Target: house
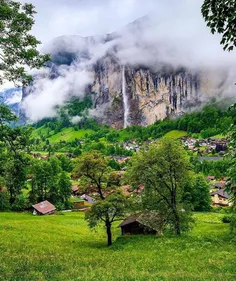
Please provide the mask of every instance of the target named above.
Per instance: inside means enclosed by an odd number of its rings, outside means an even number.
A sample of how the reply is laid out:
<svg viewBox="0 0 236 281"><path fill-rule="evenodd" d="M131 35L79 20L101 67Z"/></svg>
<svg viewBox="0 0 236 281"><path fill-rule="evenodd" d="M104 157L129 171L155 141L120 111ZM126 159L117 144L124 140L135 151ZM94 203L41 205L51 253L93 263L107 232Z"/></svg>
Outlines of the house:
<svg viewBox="0 0 236 281"><path fill-rule="evenodd" d="M47 200L34 205L32 205L33 209L33 214L35 215L39 214L37 215L47 215L54 214L56 209L55 206L48 201Z"/></svg>
<svg viewBox="0 0 236 281"><path fill-rule="evenodd" d="M79 190L79 186L77 185L73 185L71 189L72 196L73 194L74 196L77 195L77 194Z"/></svg>
<svg viewBox="0 0 236 281"><path fill-rule="evenodd" d="M212 181L215 180L215 176L208 176L207 179L208 181Z"/></svg>
<svg viewBox="0 0 236 281"><path fill-rule="evenodd" d="M218 182L216 183L215 184L215 188L219 189L223 189L225 185L226 184Z"/></svg>
<svg viewBox="0 0 236 281"><path fill-rule="evenodd" d="M85 194L84 193L81 197L80 195L80 198L86 201L91 204L95 203L96 200L93 198Z"/></svg>
<svg viewBox="0 0 236 281"><path fill-rule="evenodd" d="M161 234L164 226L164 220L159 216L156 213L147 211L146 212L142 212L137 214L134 214L126 218L119 226L120 228L121 226L122 235L129 234Z"/></svg>
<svg viewBox="0 0 236 281"><path fill-rule="evenodd" d="M229 200L229 195L224 189L220 189L216 191L211 193L212 205L215 206L230 206L231 204L231 202Z"/></svg>
<svg viewBox="0 0 236 281"><path fill-rule="evenodd" d="M84 208L84 200L83 199L79 199L73 202L73 209L77 210L83 208Z"/></svg>

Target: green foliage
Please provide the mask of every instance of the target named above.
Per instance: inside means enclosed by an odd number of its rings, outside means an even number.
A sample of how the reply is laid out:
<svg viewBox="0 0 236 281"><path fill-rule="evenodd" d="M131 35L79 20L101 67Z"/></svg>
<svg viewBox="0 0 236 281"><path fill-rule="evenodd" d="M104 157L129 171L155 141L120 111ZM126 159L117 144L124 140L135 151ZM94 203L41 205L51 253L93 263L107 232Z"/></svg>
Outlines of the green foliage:
<svg viewBox="0 0 236 281"><path fill-rule="evenodd" d="M231 221L231 216L227 215L223 217L222 220L223 223L230 223Z"/></svg>
<svg viewBox="0 0 236 281"><path fill-rule="evenodd" d="M236 36L235 38L236 30L236 6L235 1L227 0L204 0L204 2L201 9L203 17L206 22L208 27L210 28L212 33L218 33L222 34L222 39L220 44L222 44L225 50L231 51L236 45Z"/></svg>
<svg viewBox="0 0 236 281"><path fill-rule="evenodd" d="M108 159L107 159L98 151L90 151L92 152L85 153L78 159L77 163L73 172L74 176L80 177L82 176L86 177L90 184L94 186L97 190L101 199L105 199L104 190L108 189L107 188L107 184L109 176L110 170L108 166Z"/></svg>
<svg viewBox="0 0 236 281"><path fill-rule="evenodd" d="M193 164L194 170L197 173L201 172L202 173L206 176L212 175L210 176L216 176L217 178L221 178L229 175L229 169L231 166L232 162L230 158L227 158L221 159L217 161L211 161L203 160L201 163L196 156L191 158L191 163Z"/></svg>
<svg viewBox="0 0 236 281"><path fill-rule="evenodd" d="M10 197L7 191L8 190L5 190L0 187L0 210L1 212L10 210Z"/></svg>
<svg viewBox="0 0 236 281"><path fill-rule="evenodd" d="M34 14L36 13L32 4L24 4L14 1L10 1L0 0L0 47L1 51L0 58L0 68L1 72L0 79L0 85L4 79L11 81L20 81L24 84L32 81L32 77L26 74L24 66L26 65L31 68L40 68L45 62L49 60L49 55L41 55L37 49L37 47L40 43L30 32L34 23Z"/></svg>
<svg viewBox="0 0 236 281"><path fill-rule="evenodd" d="M123 219L124 219L126 208L127 202L127 198L121 194L119 193L116 193L109 195L106 199L99 201L92 205L91 210L87 212L86 211L85 217L88 222L90 228L94 228L95 227L101 222L106 222L107 216L109 219L109 223L111 224L115 221L119 221Z"/></svg>
<svg viewBox="0 0 236 281"><path fill-rule="evenodd" d="M200 174L198 174L192 178L192 181L188 181L185 185L185 192L183 198L185 202L190 204L192 209L195 211L206 212L206 211L210 211L211 207L211 200L209 191L210 189L209 185L204 176Z"/></svg>
<svg viewBox="0 0 236 281"><path fill-rule="evenodd" d="M72 171L74 167L73 163L70 158L69 158L66 156L62 154L58 156L57 155L57 159L60 161L60 165L63 171L67 172L71 172Z"/></svg>
<svg viewBox="0 0 236 281"><path fill-rule="evenodd" d="M30 204L28 198L21 194L17 196L13 204L12 205L12 210L15 211L23 211L29 208L30 206Z"/></svg>
<svg viewBox="0 0 236 281"><path fill-rule="evenodd" d="M156 201L155 208L161 215L165 217L166 224L170 230L179 235L183 231L188 228L185 226L192 221L187 219L189 216L181 214L183 208L187 211L186 207L182 201L184 190L184 182L187 182L191 176L189 172L190 165L188 157L180 142L170 138L164 138L164 140L151 144L148 151L144 150L138 153L133 157L128 171L130 183L136 188L142 183L147 191L146 195L150 197L150 202ZM153 204L148 208L154 208Z"/></svg>
<svg viewBox="0 0 236 281"><path fill-rule="evenodd" d="M68 204L71 192L71 184L70 179L64 171L62 171L61 162L56 158L51 158L47 160L34 160L31 171L32 176L30 196L30 200L33 204L44 200L48 200L54 204L58 204L64 208L68 208L69 206Z"/></svg>

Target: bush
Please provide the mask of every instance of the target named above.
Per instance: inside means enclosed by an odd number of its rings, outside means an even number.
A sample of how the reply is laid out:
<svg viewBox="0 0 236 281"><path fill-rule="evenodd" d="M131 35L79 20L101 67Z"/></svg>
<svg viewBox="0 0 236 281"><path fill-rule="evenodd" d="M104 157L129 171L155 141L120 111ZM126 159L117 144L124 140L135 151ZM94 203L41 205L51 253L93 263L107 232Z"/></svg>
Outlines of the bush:
<svg viewBox="0 0 236 281"><path fill-rule="evenodd" d="M6 211L10 210L10 205L9 200L10 198L8 192L4 190L0 191L0 211Z"/></svg>
<svg viewBox="0 0 236 281"><path fill-rule="evenodd" d="M222 218L222 222L225 223L231 223L231 217L229 216L225 216Z"/></svg>
<svg viewBox="0 0 236 281"><path fill-rule="evenodd" d="M19 195L16 199L12 206L12 210L15 211L23 211L29 208L30 206L30 204L28 198L24 197L23 195Z"/></svg>

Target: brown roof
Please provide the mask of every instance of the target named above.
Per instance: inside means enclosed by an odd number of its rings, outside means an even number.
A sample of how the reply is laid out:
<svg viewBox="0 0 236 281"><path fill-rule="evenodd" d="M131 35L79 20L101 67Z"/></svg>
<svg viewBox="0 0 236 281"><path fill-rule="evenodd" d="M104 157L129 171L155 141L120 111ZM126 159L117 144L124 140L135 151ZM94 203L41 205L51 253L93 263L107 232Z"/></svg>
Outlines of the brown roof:
<svg viewBox="0 0 236 281"><path fill-rule="evenodd" d="M214 180L215 178L215 176L208 176L207 179L210 180Z"/></svg>
<svg viewBox="0 0 236 281"><path fill-rule="evenodd" d="M32 206L38 213L45 214L49 213L56 210L55 206L46 200L46 201L41 202Z"/></svg>
<svg viewBox="0 0 236 281"><path fill-rule="evenodd" d="M75 192L77 192L79 189L78 185L73 185L72 187L72 191Z"/></svg>
<svg viewBox="0 0 236 281"><path fill-rule="evenodd" d="M128 217L119 225L121 227L132 223L138 221L138 217L142 214L140 212L139 214L135 214Z"/></svg>
<svg viewBox="0 0 236 281"><path fill-rule="evenodd" d="M120 227L122 227L135 222L139 222L139 223L155 230L158 230L161 225L162 225L164 221L162 217L156 213L155 212L145 211L135 214L134 214L126 218L119 226Z"/></svg>
<svg viewBox="0 0 236 281"><path fill-rule="evenodd" d="M225 191L223 190L225 189L219 189L221 190L217 190L216 192L211 193L211 196L214 196L216 194L221 197L228 199L229 199L229 194Z"/></svg>

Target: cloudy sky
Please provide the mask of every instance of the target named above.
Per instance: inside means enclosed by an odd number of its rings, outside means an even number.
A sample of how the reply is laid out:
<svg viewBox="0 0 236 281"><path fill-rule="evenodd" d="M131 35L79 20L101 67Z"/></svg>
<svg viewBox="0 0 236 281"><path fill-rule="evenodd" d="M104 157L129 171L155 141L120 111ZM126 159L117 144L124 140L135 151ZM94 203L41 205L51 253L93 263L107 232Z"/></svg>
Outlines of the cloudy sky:
<svg viewBox="0 0 236 281"><path fill-rule="evenodd" d="M116 55L120 65L144 65L148 67L170 65L175 68L184 67L194 72L199 72L203 70L207 73L213 73L209 80L216 85L223 85L224 89L215 88L226 95L235 94L234 85L236 69L236 53L224 52L220 42L221 35L212 35L201 15L201 5L204 0L30 0L35 6L38 13L35 17L36 22L33 31L37 38L41 40L47 52L52 54L62 50L73 50L80 57L81 48L85 45L89 52L89 59L82 62L78 59L70 66L59 66L60 77L52 80L47 74L48 69L44 69L45 72L41 78L35 81L33 91L24 101L23 106L29 119L36 121L44 117L51 117L56 115L56 106L60 106L70 99L72 94L76 94L83 99L85 87L93 82L93 78L89 70L98 59L103 57L110 48L118 44L119 48ZM67 37L52 41L53 38L64 35L78 35L83 36L102 35L120 30L120 37L108 43L98 42L94 45L76 37ZM122 28L129 23L144 15L149 15L148 25L144 20L139 28Z"/></svg>
<svg viewBox="0 0 236 281"><path fill-rule="evenodd" d="M36 22L33 31L36 36L44 43L55 37L63 35L75 35L87 36L108 33L115 31L119 29L128 23L142 16L152 13L158 17L165 15L165 21L169 21L175 12L177 8L190 15L196 17L202 22L200 11L202 0L30 0L30 2L34 4L38 13L35 17ZM169 12L170 17L167 16Z"/></svg>

